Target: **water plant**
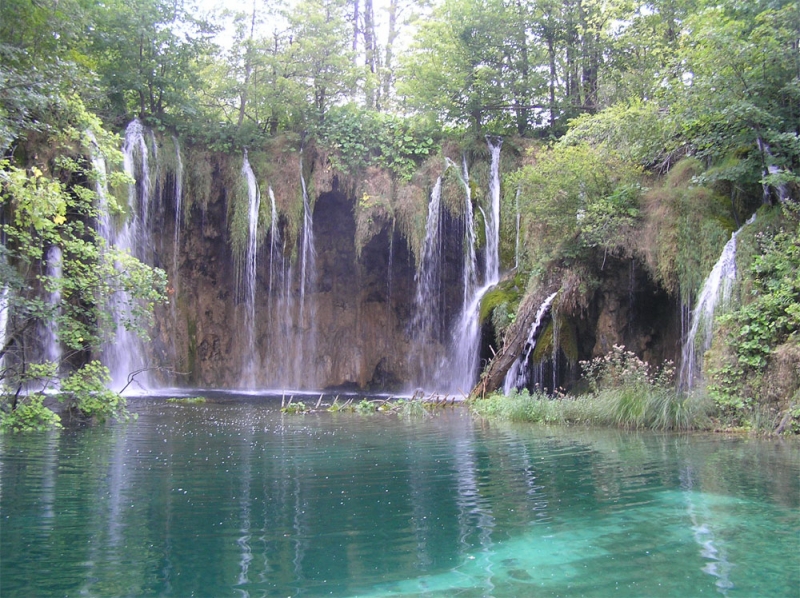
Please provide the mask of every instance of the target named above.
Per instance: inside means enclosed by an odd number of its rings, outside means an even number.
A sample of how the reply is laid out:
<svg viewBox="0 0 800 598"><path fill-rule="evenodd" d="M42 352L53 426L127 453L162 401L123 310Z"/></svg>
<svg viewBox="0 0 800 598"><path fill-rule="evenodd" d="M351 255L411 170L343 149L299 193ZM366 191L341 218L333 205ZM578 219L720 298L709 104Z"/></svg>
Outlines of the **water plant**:
<svg viewBox="0 0 800 598"><path fill-rule="evenodd" d="M168 403L188 405L203 404L207 402L207 400L205 397L201 397L191 397L171 398L167 399Z"/></svg>

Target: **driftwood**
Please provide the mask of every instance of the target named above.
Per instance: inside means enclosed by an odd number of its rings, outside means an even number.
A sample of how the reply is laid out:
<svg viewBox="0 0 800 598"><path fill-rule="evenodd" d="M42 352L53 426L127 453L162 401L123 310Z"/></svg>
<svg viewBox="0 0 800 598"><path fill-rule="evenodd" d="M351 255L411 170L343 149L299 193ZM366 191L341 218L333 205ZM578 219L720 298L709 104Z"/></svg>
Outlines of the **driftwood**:
<svg viewBox="0 0 800 598"><path fill-rule="evenodd" d="M496 354L491 361L488 369L471 393L472 397L482 397L497 390L502 387L507 372L524 349L531 327L535 321L537 310L550 292L540 292L526 297L520 305L515 322L506 331L502 348Z"/></svg>

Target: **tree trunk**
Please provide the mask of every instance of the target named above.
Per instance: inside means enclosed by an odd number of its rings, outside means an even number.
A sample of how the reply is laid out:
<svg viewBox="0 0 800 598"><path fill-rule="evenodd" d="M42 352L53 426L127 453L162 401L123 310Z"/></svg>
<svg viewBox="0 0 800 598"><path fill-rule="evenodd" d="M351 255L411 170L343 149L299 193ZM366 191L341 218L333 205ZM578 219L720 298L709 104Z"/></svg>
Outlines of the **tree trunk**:
<svg viewBox="0 0 800 598"><path fill-rule="evenodd" d="M252 59L251 44L254 34L256 18L256 4L254 0L251 19L251 29L248 39L245 43L245 63L244 80L240 97L240 103L237 124L237 128L241 129L244 119L246 110L246 106L248 98L248 91L252 70Z"/></svg>
<svg viewBox="0 0 800 598"><path fill-rule="evenodd" d="M390 95L393 78L393 45L398 34L397 29L397 24L398 0L390 0L388 11L389 21L388 37L387 42L385 56L383 82L383 97L388 99Z"/></svg>
<svg viewBox="0 0 800 598"><path fill-rule="evenodd" d="M365 50L365 65L367 68L367 80L365 83L365 100L367 108L375 108L376 104L376 90L378 84L375 78L377 56L373 9L373 4L372 0L364 0L364 29L363 33Z"/></svg>
<svg viewBox="0 0 800 598"><path fill-rule="evenodd" d="M471 392L471 396L483 397L502 388L508 371L524 349L531 327L535 321L537 312L546 294L540 293L535 295L530 295L524 299L518 310L516 320L509 328L504 337L503 345L501 349L492 360L486 373Z"/></svg>

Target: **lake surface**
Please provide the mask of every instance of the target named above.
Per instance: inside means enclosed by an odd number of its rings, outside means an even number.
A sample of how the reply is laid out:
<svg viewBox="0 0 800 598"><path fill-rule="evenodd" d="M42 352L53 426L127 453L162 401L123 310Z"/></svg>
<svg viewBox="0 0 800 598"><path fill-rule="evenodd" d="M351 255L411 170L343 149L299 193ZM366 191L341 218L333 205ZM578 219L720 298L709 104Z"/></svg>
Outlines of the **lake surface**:
<svg viewBox="0 0 800 598"><path fill-rule="evenodd" d="M178 405L156 398L131 399L131 410L140 414L139 421L39 435L0 435L0 593L4 598L42 596L172 596L178 597L345 596L494 596L498 597L589 596L689 596L796 597L800 592L800 446L796 440L764 440L716 435L677 435L504 425L474 419L462 408L441 410L426 418L348 414L281 415L280 398L215 395L206 405Z"/></svg>

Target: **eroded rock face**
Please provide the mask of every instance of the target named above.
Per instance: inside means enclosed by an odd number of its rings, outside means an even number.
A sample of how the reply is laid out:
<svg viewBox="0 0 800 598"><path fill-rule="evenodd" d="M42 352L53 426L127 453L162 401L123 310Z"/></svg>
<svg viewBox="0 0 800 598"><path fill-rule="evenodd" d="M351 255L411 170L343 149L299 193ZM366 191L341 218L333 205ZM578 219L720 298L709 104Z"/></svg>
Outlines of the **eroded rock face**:
<svg viewBox="0 0 800 598"><path fill-rule="evenodd" d="M206 202L195 202L182 235L175 272L170 258L160 260L170 279L170 305L158 309L150 350L152 362L166 368L157 373L160 384L192 387L401 390L415 377L408 360L410 345L407 327L413 305L415 262L403 237L388 222L364 247L359 258L356 253L353 200L338 191L323 192L314 203L315 275L301 293L299 251L287 244L270 254L269 237L263 243L258 258L255 315L255 355L246 355L243 304L237 297L232 253L226 224L228 195L219 180ZM165 255L172 252L170 233L173 229L175 214L164 211L164 235L154 242ZM244 363L256 364L251 377L245 376Z"/></svg>
<svg viewBox="0 0 800 598"><path fill-rule="evenodd" d="M589 357L600 357L611 351L614 345L621 345L652 363L660 363L666 359L675 360L680 351L680 334L679 309L667 293L652 281L645 270L632 260L614 260L602 273L601 284L594 297L590 310L590 322L594 319L594 325L590 325L587 331L585 326L583 336L595 339Z"/></svg>

